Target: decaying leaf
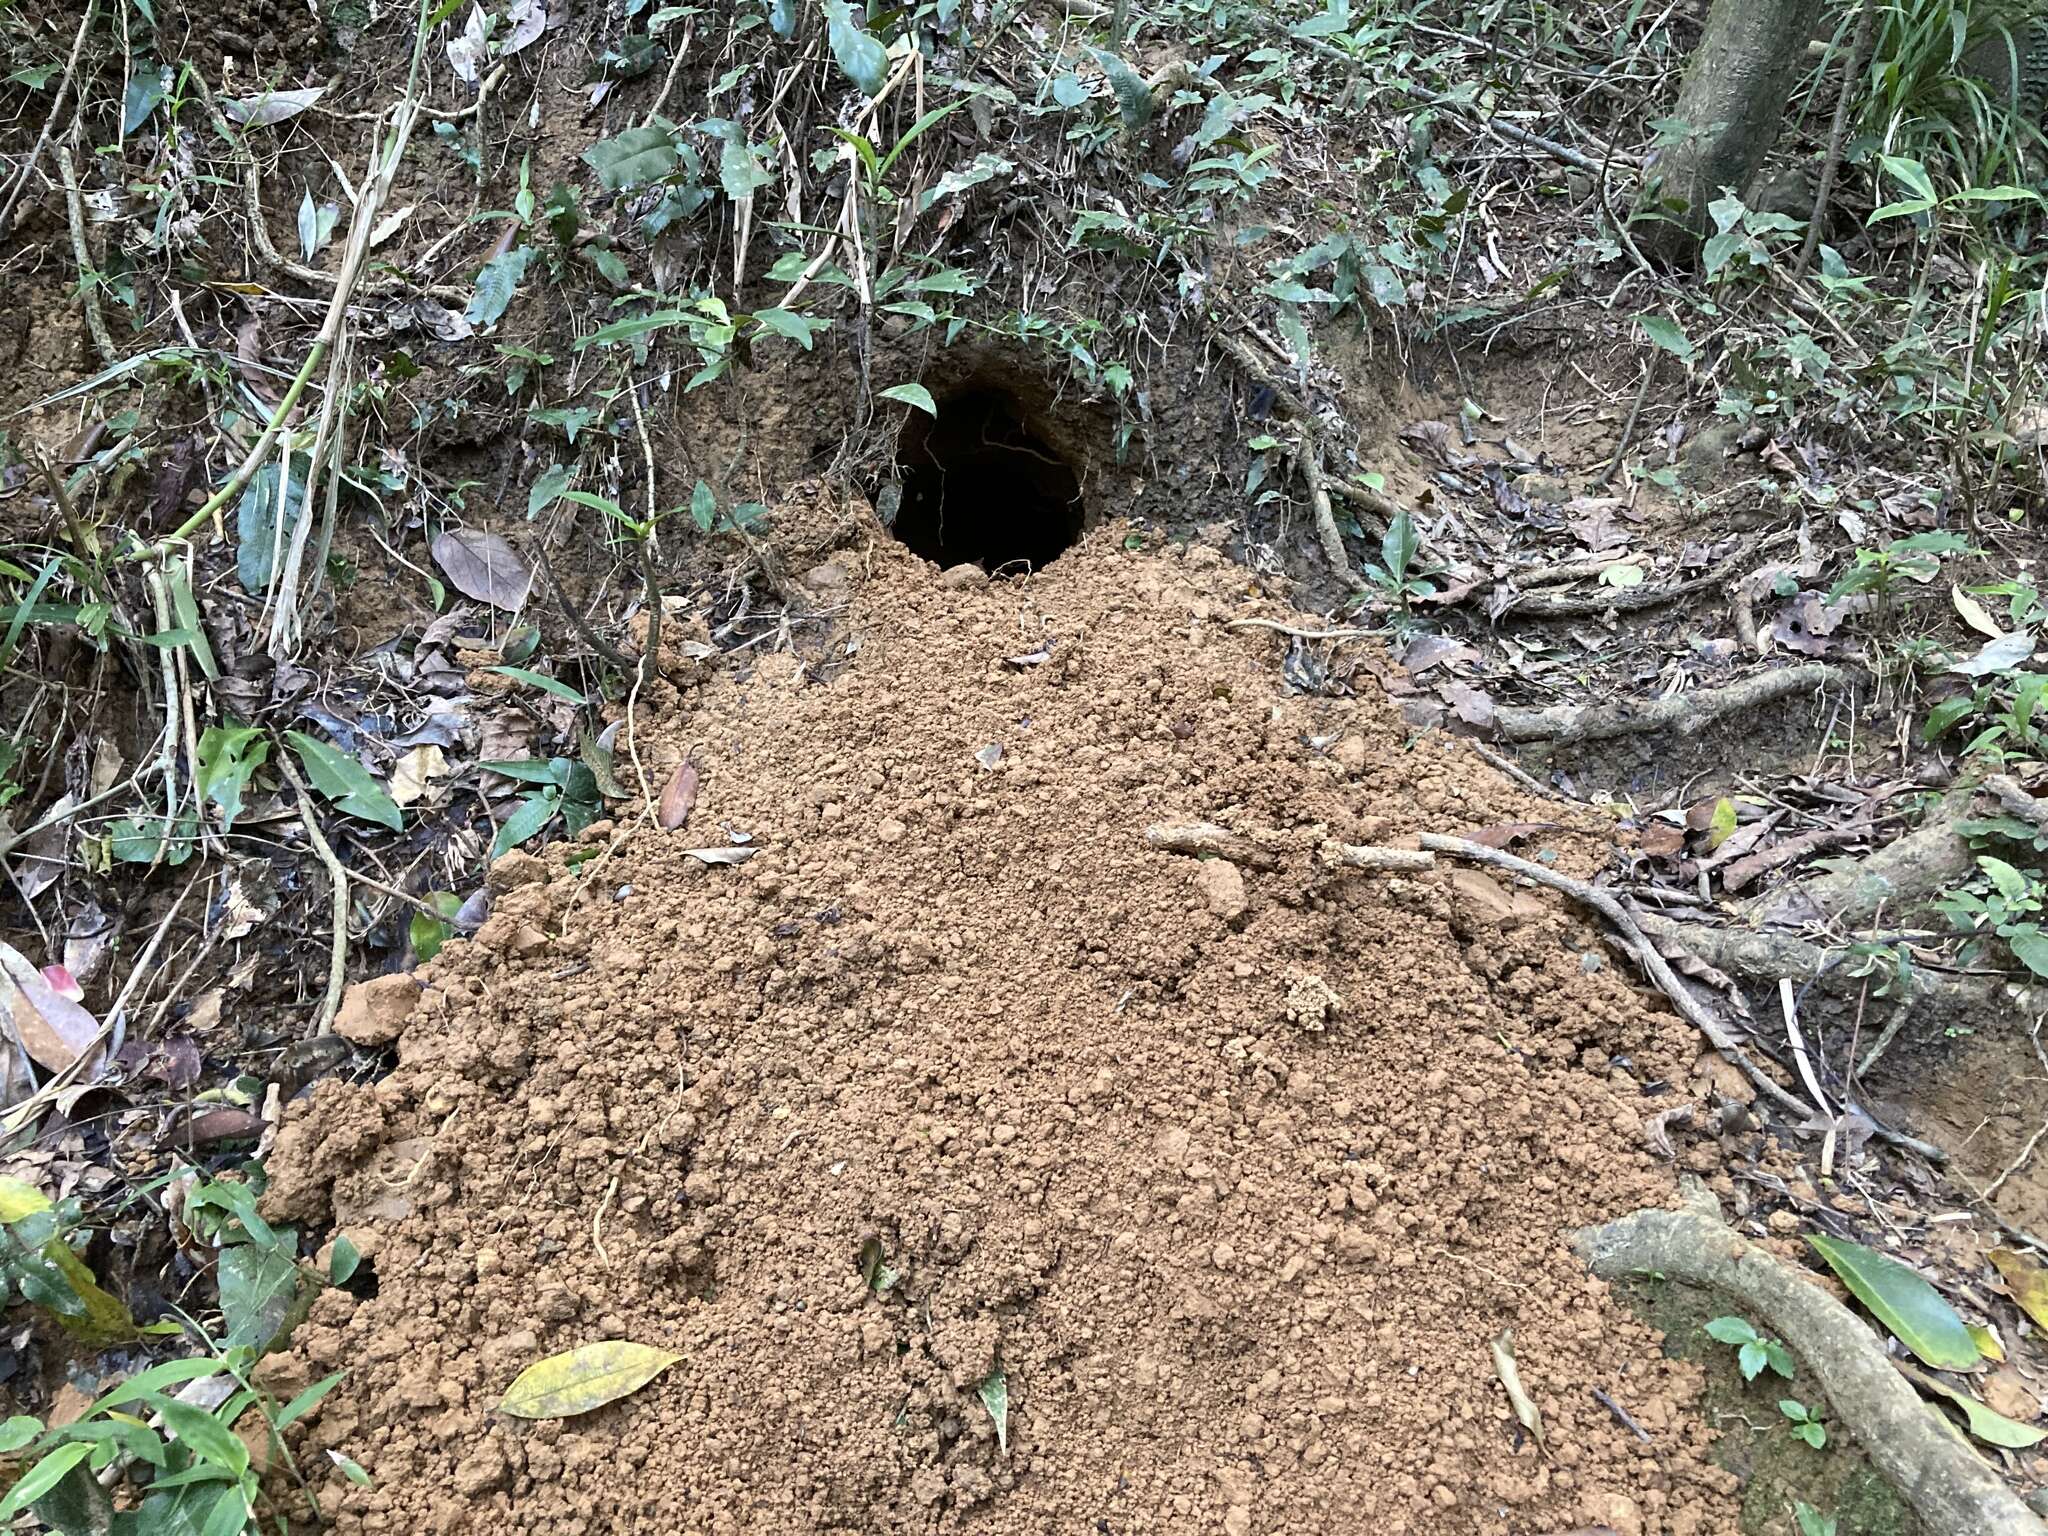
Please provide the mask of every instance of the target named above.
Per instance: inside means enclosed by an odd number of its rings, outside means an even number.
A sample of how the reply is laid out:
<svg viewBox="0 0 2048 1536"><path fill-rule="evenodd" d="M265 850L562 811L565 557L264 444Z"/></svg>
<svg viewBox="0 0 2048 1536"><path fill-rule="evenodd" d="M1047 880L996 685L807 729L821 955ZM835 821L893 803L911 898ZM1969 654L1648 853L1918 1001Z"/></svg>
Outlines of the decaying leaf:
<svg viewBox="0 0 2048 1536"><path fill-rule="evenodd" d="M657 821L663 830L677 830L685 825L695 805L698 793L699 775L693 763L686 761L678 765L665 787L658 806Z"/></svg>
<svg viewBox="0 0 2048 1536"><path fill-rule="evenodd" d="M1989 1254L1990 1261L2005 1281L2014 1300L2037 1326L2048 1329L2048 1268L2030 1254L2017 1250L1999 1247Z"/></svg>
<svg viewBox="0 0 2048 1536"><path fill-rule="evenodd" d="M403 808L419 799L433 781L446 773L445 755L439 746L428 744L415 747L400 757L393 766L386 789L393 802Z"/></svg>
<svg viewBox="0 0 2048 1536"><path fill-rule="evenodd" d="M512 613L522 609L533 581L531 570L512 547L498 535L481 530L449 528L436 537L431 546L432 556L454 587L464 595Z"/></svg>
<svg viewBox="0 0 2048 1536"><path fill-rule="evenodd" d="M1491 1350L1495 1367L1518 1421L1547 1455L1540 1411L1522 1386L1513 1347L1513 1329L1508 1329L1492 1342Z"/></svg>
<svg viewBox="0 0 2048 1536"><path fill-rule="evenodd" d="M511 1385L499 1410L515 1417L531 1419L564 1418L588 1412L634 1393L683 1357L679 1354L626 1340L611 1340L590 1344L544 1359L524 1369Z"/></svg>
<svg viewBox="0 0 2048 1536"><path fill-rule="evenodd" d="M1820 1235L1808 1235L1808 1241L1860 1302L1916 1356L1935 1369L1966 1370L1976 1365L1980 1354L1958 1315L1924 1278L1905 1265L1854 1242Z"/></svg>
<svg viewBox="0 0 2048 1536"><path fill-rule="evenodd" d="M1995 1328L1989 1325L1977 1324L1966 1324L1967 1330L1984 1358L1996 1362L2004 1362L2007 1358L2007 1352Z"/></svg>
<svg viewBox="0 0 2048 1536"><path fill-rule="evenodd" d="M323 95L324 87L265 92L248 98L224 100L221 104L222 113L230 121L244 127L265 126L286 120L307 110Z"/></svg>
<svg viewBox="0 0 2048 1536"><path fill-rule="evenodd" d="M81 1004L61 994L43 973L9 945L0 944L0 1025L11 1033L36 1063L51 1072L67 1070L100 1040L100 1026L96 1018Z"/></svg>
<svg viewBox="0 0 2048 1536"><path fill-rule="evenodd" d="M685 850L685 855L710 865L737 865L753 857L760 850L752 847L715 847Z"/></svg>

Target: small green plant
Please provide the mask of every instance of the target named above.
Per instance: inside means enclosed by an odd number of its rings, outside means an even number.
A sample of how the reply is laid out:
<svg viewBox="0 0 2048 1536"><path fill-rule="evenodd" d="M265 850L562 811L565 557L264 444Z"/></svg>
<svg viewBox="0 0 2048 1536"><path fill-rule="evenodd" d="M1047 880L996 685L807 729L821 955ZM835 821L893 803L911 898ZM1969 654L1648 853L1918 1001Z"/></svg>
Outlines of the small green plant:
<svg viewBox="0 0 2048 1536"><path fill-rule="evenodd" d="M1818 1414L1796 1399L1784 1398L1776 1404L1781 1414L1788 1422L1795 1437L1817 1450L1824 1448L1827 1441L1827 1432Z"/></svg>
<svg viewBox="0 0 2048 1536"><path fill-rule="evenodd" d="M1926 585L1940 575L1942 557L1969 552L1969 544L1959 536L1945 531L1932 531L1890 541L1879 547L1858 547L1848 570L1836 582L1827 597L1831 603L1852 596L1868 595L1877 597L1881 605L1888 603L1904 583Z"/></svg>
<svg viewBox="0 0 2048 1536"><path fill-rule="evenodd" d="M1836 1517L1824 1514L1801 1500L1795 1504L1794 1514L1799 1536L1837 1536L1838 1524Z"/></svg>
<svg viewBox="0 0 2048 1536"><path fill-rule="evenodd" d="M1979 874L1966 884L1950 890L1934 904L1960 931L1974 936L1964 950L1967 958L1981 954L1993 937L2003 942L2014 958L2034 974L2048 979L2048 936L2040 920L2048 895L2038 874L2021 870L2004 860L1982 854L1977 859Z"/></svg>
<svg viewBox="0 0 2048 1536"><path fill-rule="evenodd" d="M1409 513L1404 507L1392 520L1381 542L1381 562L1365 564L1364 574L1374 587L1393 600L1406 616L1413 598L1430 595L1435 589L1419 565L1419 540Z"/></svg>
<svg viewBox="0 0 2048 1536"><path fill-rule="evenodd" d="M1744 1318L1727 1315L1713 1319L1706 1324L1705 1332L1714 1340L1736 1348L1738 1366L1746 1382L1753 1381L1767 1368L1788 1381L1795 1375L1795 1362L1790 1352L1781 1342L1760 1333Z"/></svg>

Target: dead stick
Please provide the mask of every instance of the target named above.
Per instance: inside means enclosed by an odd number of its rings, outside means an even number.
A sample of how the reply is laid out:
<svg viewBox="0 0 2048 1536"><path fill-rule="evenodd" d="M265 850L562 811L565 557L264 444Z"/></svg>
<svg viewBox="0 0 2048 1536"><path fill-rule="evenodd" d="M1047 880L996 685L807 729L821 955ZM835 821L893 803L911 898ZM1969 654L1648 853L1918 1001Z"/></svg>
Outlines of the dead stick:
<svg viewBox="0 0 2048 1536"><path fill-rule="evenodd" d="M1879 6L1872 0L1863 0L1839 89L1826 157L1823 163L1806 237L1791 272L1795 279L1804 275L1816 253L1842 157L1856 92L1857 79L1871 48Z"/></svg>
<svg viewBox="0 0 2048 1536"><path fill-rule="evenodd" d="M330 1035L344 992L348 935L348 875L318 825L316 812L308 791L293 765L283 742L274 738L274 758L296 796L303 824L314 849L329 874L332 888L332 914L333 928L328 979L314 1035Z"/></svg>

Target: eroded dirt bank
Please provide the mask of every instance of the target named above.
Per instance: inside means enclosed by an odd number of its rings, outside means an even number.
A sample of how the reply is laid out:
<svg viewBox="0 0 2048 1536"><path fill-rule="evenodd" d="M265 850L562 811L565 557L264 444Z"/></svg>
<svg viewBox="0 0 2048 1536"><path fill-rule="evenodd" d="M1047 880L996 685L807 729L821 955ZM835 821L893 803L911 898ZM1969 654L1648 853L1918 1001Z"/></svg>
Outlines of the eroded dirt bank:
<svg viewBox="0 0 2048 1536"><path fill-rule="evenodd" d="M1341 876L1299 850L1252 868L1148 848L1148 824L1203 821L1356 842L1554 817L1455 745L1412 735L1364 676L1359 700L1288 694L1274 635L1220 624L1252 607L1247 574L1206 549L1132 554L1106 529L1033 580L952 591L896 545L840 555L842 611L791 655L724 657L638 746L656 791L686 752L702 775L687 828L641 827L607 860L602 835L499 868L497 911L481 934L423 968L391 1077L363 1090L330 1083L296 1111L271 1160L273 1207L303 1220L332 1212L375 1264L375 1295L325 1294L287 1367L352 1372L306 1432L307 1463L344 1444L376 1486L336 1493L339 1532L969 1531L1547 1533L1603 1522L1624 1533L1733 1533L1733 1479L1708 1465L1695 1377L1570 1257L1564 1232L1670 1195L1642 1122L1682 1094L1697 1049L1685 1026L1646 1005L1575 913L1465 873ZM510 1378L540 1355L611 1336L666 1346L685 1358L645 1391L585 1418L529 1425L494 1412ZM1547 1461L1516 1424L1488 1351L1507 1328L1548 1433ZM1008 1388L1008 1454L976 1388L1000 1367ZM1590 837L1552 825L1533 844L1577 865ZM737 835L760 853L736 867L687 856ZM860 1254L874 1237L894 1284L871 1287ZM1645 1427L1648 1445L1615 1422L1597 1388Z"/></svg>

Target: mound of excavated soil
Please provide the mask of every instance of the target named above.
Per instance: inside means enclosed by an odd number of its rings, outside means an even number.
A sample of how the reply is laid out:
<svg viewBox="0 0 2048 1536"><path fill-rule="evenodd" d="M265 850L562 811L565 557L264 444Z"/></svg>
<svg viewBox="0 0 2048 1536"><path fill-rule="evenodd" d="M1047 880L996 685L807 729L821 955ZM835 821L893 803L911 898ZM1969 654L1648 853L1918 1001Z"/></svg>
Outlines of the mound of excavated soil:
<svg viewBox="0 0 2048 1536"><path fill-rule="evenodd" d="M1732 1533L1732 1479L1705 1462L1709 1433L1688 1410L1698 1382L1565 1251L1566 1231L1670 1195L1642 1131L1695 1054L1688 1030L1628 986L1575 914L1469 874L1341 875L1315 860L1316 829L1351 843L1547 816L1452 742L1411 739L1387 703L1287 694L1273 634L1224 629L1252 593L1212 550L1130 554L1101 532L1033 580L953 591L897 546L848 557L846 605L810 658L730 656L640 748L656 788L686 750L701 768L701 798L682 832L643 827L601 862L602 837L499 867L497 909L482 933L423 968L392 1076L369 1089L327 1085L293 1113L270 1162L277 1215L343 1225L374 1264L373 1296L325 1295L280 1375L351 1371L307 1429L300 1461L321 1479L331 1446L361 1462L375 1487L324 1486L339 1532L1218 1532L1549 1533L1600 1522L1626 1533ZM666 1346L683 1360L626 1401L569 1422L516 1422L495 1409L513 1375L540 1356L608 1337ZM1277 836L1264 868L1201 860L1148 847L1148 824L1199 820ZM1507 1328L1547 1431L1547 1459L1516 1422L1488 1347ZM976 1389L999 1366L1008 1382L1007 1453ZM733 832L761 851L735 868L686 857ZM895 1283L871 1289L860 1256L875 1237ZM1584 855L1588 835L1557 828L1538 842ZM1648 1445L1617 1424L1597 1388L1645 1427Z"/></svg>

